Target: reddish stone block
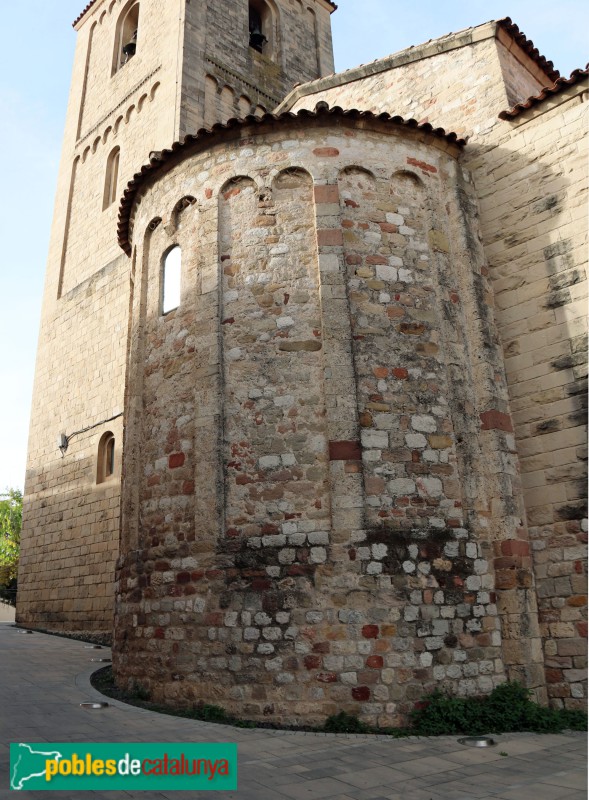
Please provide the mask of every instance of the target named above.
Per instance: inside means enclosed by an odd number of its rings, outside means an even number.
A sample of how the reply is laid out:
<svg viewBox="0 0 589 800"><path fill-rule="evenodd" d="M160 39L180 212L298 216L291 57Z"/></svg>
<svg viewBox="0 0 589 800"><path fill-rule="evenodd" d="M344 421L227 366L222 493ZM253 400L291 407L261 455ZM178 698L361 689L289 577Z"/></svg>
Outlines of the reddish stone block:
<svg viewBox="0 0 589 800"><path fill-rule="evenodd" d="M352 460L361 460L362 456L362 452L360 442L354 440L350 441L329 441L329 456L331 461Z"/></svg>
<svg viewBox="0 0 589 800"><path fill-rule="evenodd" d="M207 199L211 199L213 195L213 193L212 189L208 188L206 188L205 191L205 196Z"/></svg>
<svg viewBox="0 0 589 800"><path fill-rule="evenodd" d="M588 621L581 621L576 623L577 630L580 636L584 638L588 638Z"/></svg>
<svg viewBox="0 0 589 800"><path fill-rule="evenodd" d="M326 673L318 673L316 676L316 680L320 682L329 683L333 683L337 682L337 675L331 671Z"/></svg>
<svg viewBox="0 0 589 800"><path fill-rule="evenodd" d="M362 702L368 701L370 698L370 691L369 687L365 686L360 686L352 688L351 693L354 700Z"/></svg>
<svg viewBox="0 0 589 800"><path fill-rule="evenodd" d="M339 246L343 245L343 234L341 229L323 229L317 231L318 246Z"/></svg>
<svg viewBox="0 0 589 800"><path fill-rule="evenodd" d="M328 654L330 651L330 643L326 641L318 642L313 645L313 653L319 653Z"/></svg>
<svg viewBox="0 0 589 800"><path fill-rule="evenodd" d="M517 539L510 540L505 540L501 542L501 553L505 556L529 556L530 552L529 543L525 541Z"/></svg>
<svg viewBox="0 0 589 800"><path fill-rule="evenodd" d="M380 379L383 378L387 378L389 374L389 372L388 368L384 367L374 367L372 371L373 371L374 376Z"/></svg>
<svg viewBox="0 0 589 800"><path fill-rule="evenodd" d="M393 376L398 379L403 380L407 379L409 374L407 369L403 368L394 368L392 371Z"/></svg>
<svg viewBox="0 0 589 800"><path fill-rule="evenodd" d="M425 162L411 157L407 157L407 163L411 165L415 166L419 168L423 171L431 173L437 173L437 169L436 167Z"/></svg>
<svg viewBox="0 0 589 800"><path fill-rule="evenodd" d="M314 154L319 157L335 157L339 155L339 149L332 147L318 147L313 150Z"/></svg>
<svg viewBox="0 0 589 800"><path fill-rule="evenodd" d="M388 223L379 223L382 232L389 233L397 233L398 231L398 226Z"/></svg>
<svg viewBox="0 0 589 800"><path fill-rule="evenodd" d="M365 625L362 629L362 636L367 639L376 639L379 634L379 627L376 625Z"/></svg>
<svg viewBox="0 0 589 800"><path fill-rule="evenodd" d="M190 495L194 493L195 485L194 481L184 481L182 487L182 494L186 495Z"/></svg>
<svg viewBox="0 0 589 800"><path fill-rule="evenodd" d="M482 430L499 430L507 432L513 432L513 425L510 415L499 411L495 409L491 409L480 414L480 417L482 425Z"/></svg>
<svg viewBox="0 0 589 800"><path fill-rule="evenodd" d="M498 570L496 573L496 588L500 590L512 589L516 587L517 580L515 570Z"/></svg>
<svg viewBox="0 0 589 800"><path fill-rule="evenodd" d="M314 189L315 203L318 204L324 203L335 204L339 203L339 189L337 185L316 185Z"/></svg>
<svg viewBox="0 0 589 800"><path fill-rule="evenodd" d="M156 628L154 632L154 638L162 639L165 638L165 630L162 628Z"/></svg>
<svg viewBox="0 0 589 800"><path fill-rule="evenodd" d="M577 595L571 597L567 599L567 605L574 607L582 607L587 605L587 596L581 595Z"/></svg>
<svg viewBox="0 0 589 800"><path fill-rule="evenodd" d="M388 265L388 258L378 255L370 255L366 257L366 263L370 265Z"/></svg>
<svg viewBox="0 0 589 800"><path fill-rule="evenodd" d="M191 578L191 577L189 572L181 572L176 575L176 582L179 584L185 584L190 582Z"/></svg>
<svg viewBox="0 0 589 800"><path fill-rule="evenodd" d="M185 453L174 453L169 456L168 462L170 469L178 468L183 466L185 462Z"/></svg>
<svg viewBox="0 0 589 800"><path fill-rule="evenodd" d="M382 669L384 662L383 657L378 655L371 655L366 660L366 666L373 669Z"/></svg>
<svg viewBox="0 0 589 800"><path fill-rule="evenodd" d="M563 682L563 671L559 669L551 668L547 668L545 671L547 684L548 683L554 684Z"/></svg>
<svg viewBox="0 0 589 800"><path fill-rule="evenodd" d="M345 199L345 203L346 207L356 208L360 207L358 203L351 199Z"/></svg>
<svg viewBox="0 0 589 800"><path fill-rule="evenodd" d="M306 669L309 670L317 669L321 666L322 660L320 656L312 655L307 655L304 659L304 664Z"/></svg>

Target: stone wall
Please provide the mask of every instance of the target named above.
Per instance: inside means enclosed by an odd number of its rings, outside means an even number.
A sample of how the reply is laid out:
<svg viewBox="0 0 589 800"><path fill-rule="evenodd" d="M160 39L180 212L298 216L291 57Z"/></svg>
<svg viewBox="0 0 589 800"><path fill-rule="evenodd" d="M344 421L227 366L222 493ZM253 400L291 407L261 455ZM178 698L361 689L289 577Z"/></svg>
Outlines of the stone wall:
<svg viewBox="0 0 589 800"><path fill-rule="evenodd" d="M473 28L404 50L380 60L299 87L292 92L280 106L279 110L313 109L319 101L347 109L371 110L375 113L385 112L442 127L461 136L474 137L479 143L499 124L498 113L514 104L513 94L519 92L518 100L526 98L551 82L533 60L494 22Z"/></svg>
<svg viewBox="0 0 589 800"><path fill-rule="evenodd" d="M476 227L476 201L469 178L456 161L458 150L444 139L376 120L356 126L351 119L322 112L313 123L289 120L227 132L180 150L158 179L140 192L133 220L133 246L136 250L126 434L122 548L118 576L113 666L120 684L147 686L155 698L178 704L199 700L218 703L246 717L284 722L318 722L343 708L379 724L398 724L421 696L437 685L466 696L488 691L507 677L518 677L542 692L541 654L529 557L515 570L507 556L527 546L507 392L483 254ZM161 315L162 258L173 244L183 248L182 300L177 310Z"/></svg>
<svg viewBox="0 0 589 800"><path fill-rule="evenodd" d="M586 444L587 339L586 334L587 262L587 152L584 137L587 127L587 104L580 101L587 92L586 81L565 89L497 127L494 144L478 153L474 147L469 159L480 199L482 229L496 301L496 319L502 339L536 576L549 696L554 706L583 707L586 702L586 639L587 635L586 520L587 455Z"/></svg>

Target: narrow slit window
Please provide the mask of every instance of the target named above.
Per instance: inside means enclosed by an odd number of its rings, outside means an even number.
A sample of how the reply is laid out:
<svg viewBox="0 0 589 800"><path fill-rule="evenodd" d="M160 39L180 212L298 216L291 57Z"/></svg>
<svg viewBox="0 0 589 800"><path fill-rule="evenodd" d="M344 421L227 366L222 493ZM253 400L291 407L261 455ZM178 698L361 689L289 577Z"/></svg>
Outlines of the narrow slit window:
<svg viewBox="0 0 589 800"><path fill-rule="evenodd" d="M114 434L108 431L101 437L98 448L96 483L99 484L105 482L115 475L115 455L116 451Z"/></svg>
<svg viewBox="0 0 589 800"><path fill-rule="evenodd" d="M120 147L115 147L108 156L106 168L103 204L103 211L114 203L117 198L117 193L120 157Z"/></svg>
<svg viewBox="0 0 589 800"><path fill-rule="evenodd" d="M166 314L179 306L181 298L181 248L175 245L165 256L163 265L162 314Z"/></svg>

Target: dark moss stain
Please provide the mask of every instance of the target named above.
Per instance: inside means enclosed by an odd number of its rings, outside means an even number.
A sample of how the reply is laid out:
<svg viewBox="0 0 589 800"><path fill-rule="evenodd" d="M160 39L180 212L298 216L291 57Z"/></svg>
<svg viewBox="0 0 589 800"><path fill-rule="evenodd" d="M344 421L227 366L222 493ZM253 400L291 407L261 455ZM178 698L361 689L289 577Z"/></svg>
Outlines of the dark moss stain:
<svg viewBox="0 0 589 800"><path fill-rule="evenodd" d="M571 295L567 288L559 291L551 292L548 296L543 307L546 309L552 309L564 306L571 302Z"/></svg>
<svg viewBox="0 0 589 800"><path fill-rule="evenodd" d="M577 520L582 519L586 516L587 510L587 501L579 501L575 503L566 504L556 507L554 511L555 519L558 521Z"/></svg>
<svg viewBox="0 0 589 800"><path fill-rule="evenodd" d="M552 420L547 420L536 425L534 431L537 434L545 434L554 432L560 430L560 422L556 419L550 419Z"/></svg>

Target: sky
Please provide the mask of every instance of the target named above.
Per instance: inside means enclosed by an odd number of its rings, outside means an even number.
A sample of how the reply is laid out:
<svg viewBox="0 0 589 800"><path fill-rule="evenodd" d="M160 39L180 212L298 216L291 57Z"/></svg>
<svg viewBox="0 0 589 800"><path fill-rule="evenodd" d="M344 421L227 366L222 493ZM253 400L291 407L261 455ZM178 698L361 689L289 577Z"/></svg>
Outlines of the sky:
<svg viewBox="0 0 589 800"><path fill-rule="evenodd" d="M3 245L0 263L0 418L4 420L0 451L0 494L6 487L23 488L24 484L30 406L45 267L76 33L70 25L86 5L87 0L0 0L3 23L0 30L0 152L3 156L0 199L0 229ZM393 0L341 0L338 11L332 16L336 68L337 72L463 28L509 16L564 76L586 64L588 56L589 4L578 0L562 0L557 4L534 0L468 0L420 0L409 5Z"/></svg>

